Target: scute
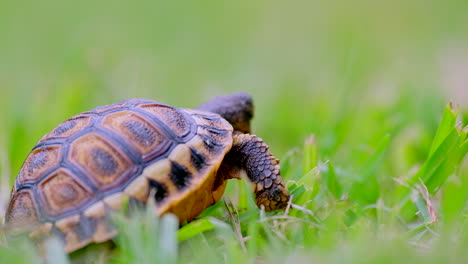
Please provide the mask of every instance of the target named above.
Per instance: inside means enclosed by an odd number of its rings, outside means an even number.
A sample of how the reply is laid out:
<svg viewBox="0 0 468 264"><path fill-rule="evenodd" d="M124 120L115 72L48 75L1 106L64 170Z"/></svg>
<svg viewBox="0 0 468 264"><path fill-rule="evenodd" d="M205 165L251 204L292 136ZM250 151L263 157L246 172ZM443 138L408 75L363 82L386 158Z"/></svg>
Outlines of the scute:
<svg viewBox="0 0 468 264"><path fill-rule="evenodd" d="M205 163L206 165L207 161L206 157L197 150L195 148L191 147L190 150L190 159L193 166L198 170L202 169L204 165Z"/></svg>
<svg viewBox="0 0 468 264"><path fill-rule="evenodd" d="M175 185L179 190L186 188L190 183L190 180L191 182L193 176L190 173L185 167L177 162L172 161L171 163L171 167L170 178Z"/></svg>
<svg viewBox="0 0 468 264"><path fill-rule="evenodd" d="M123 111L110 114L105 117L102 122L103 126L108 129L117 133L127 141L130 145L135 147L135 149L143 158L146 161L158 156L167 151L171 144L171 142L167 136L158 128L149 121L134 112L128 111Z"/></svg>
<svg viewBox="0 0 468 264"><path fill-rule="evenodd" d="M183 114L172 107L166 105L158 104L149 104L145 105L142 105L141 108L148 112L152 114L157 118L163 121L170 129L172 131L179 137L183 137L190 133L191 126L190 122Z"/></svg>
<svg viewBox="0 0 468 264"><path fill-rule="evenodd" d="M21 225L30 225L35 223L39 220L35 204L33 200L33 196L30 190L21 190L13 195L7 209L6 218L6 222L12 223L14 227L21 227Z"/></svg>
<svg viewBox="0 0 468 264"><path fill-rule="evenodd" d="M67 120L58 126L53 130L41 139L41 141L45 141L45 140L54 138L63 139L67 138L72 136L89 125L91 122L91 117L89 116L84 115L81 115L74 117Z"/></svg>
<svg viewBox="0 0 468 264"><path fill-rule="evenodd" d="M136 170L136 168L130 159L102 136L95 133L88 133L74 141L70 145L71 150L69 156L70 161L83 170L90 179L95 182L98 187L102 192L113 188L118 185L128 181Z"/></svg>
<svg viewBox="0 0 468 264"><path fill-rule="evenodd" d="M160 203L168 196L167 187L163 184L151 179L148 179L148 180L150 184L150 188L154 190L154 198L156 202L156 203Z"/></svg>
<svg viewBox="0 0 468 264"><path fill-rule="evenodd" d="M39 185L38 191L41 198L44 209L46 215L53 217L59 216L63 214L77 209L81 206L92 200L94 195L93 195L92 191L82 184L71 175L73 174L65 169L60 169L42 181Z"/></svg>
<svg viewBox="0 0 468 264"><path fill-rule="evenodd" d="M44 146L36 149L32 151L24 163L18 177L18 182L22 183L28 181L33 181L37 180L47 172L57 166L61 158L61 147L58 145L52 145L48 146Z"/></svg>

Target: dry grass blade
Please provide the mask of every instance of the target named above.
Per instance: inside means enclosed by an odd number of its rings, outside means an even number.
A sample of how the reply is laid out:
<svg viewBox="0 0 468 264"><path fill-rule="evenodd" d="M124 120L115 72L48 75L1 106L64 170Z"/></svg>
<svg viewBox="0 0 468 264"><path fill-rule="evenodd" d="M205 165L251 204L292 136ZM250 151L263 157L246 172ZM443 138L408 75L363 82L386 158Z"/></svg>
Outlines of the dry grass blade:
<svg viewBox="0 0 468 264"><path fill-rule="evenodd" d="M302 218L290 216L286 216L282 215L283 216L274 216L266 217L258 221L260 222L264 222L280 220L288 220L284 222L301 222L306 223L312 226L316 227L320 229L323 229L324 227L316 223L307 220Z"/></svg>
<svg viewBox="0 0 468 264"><path fill-rule="evenodd" d="M247 249L246 247L244 238L242 234L241 229L240 222L238 216L239 214L236 208L232 203L231 201L226 198L223 199L226 208L228 212L230 220L231 220L234 230L243 251L247 253Z"/></svg>
<svg viewBox="0 0 468 264"><path fill-rule="evenodd" d="M427 188L422 179L419 179L420 183L418 190L424 199L426 203L427 209L429 213L430 217L433 222L437 222L437 218L436 213L429 196L431 196L430 195Z"/></svg>

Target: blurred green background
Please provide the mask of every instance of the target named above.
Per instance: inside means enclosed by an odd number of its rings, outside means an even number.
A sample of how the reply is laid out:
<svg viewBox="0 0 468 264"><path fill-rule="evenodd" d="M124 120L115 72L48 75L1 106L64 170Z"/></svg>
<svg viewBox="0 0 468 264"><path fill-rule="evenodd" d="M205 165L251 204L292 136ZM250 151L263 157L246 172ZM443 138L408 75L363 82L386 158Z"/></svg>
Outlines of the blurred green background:
<svg viewBox="0 0 468 264"><path fill-rule="evenodd" d="M320 148L328 155L340 155L348 161L355 151L366 151L366 146L384 134L402 129L423 130L414 140L423 141L432 135L443 108L450 99L466 107L468 99L468 2L464 1L154 1L13 1L3 0L0 5L0 125L1 150L8 153L14 175L18 170L25 156L40 137L66 118L94 107L128 98L145 97L183 107L193 107L215 95L237 91L248 91L254 96L256 107L255 132L272 145L275 152L280 153L300 144L309 133L317 134ZM350 143L338 153L339 145Z"/></svg>
<svg viewBox="0 0 468 264"><path fill-rule="evenodd" d="M415 165L424 161L446 104L451 101L460 106L466 123L468 102L468 1L429 1L415 0L373 1L367 0L345 1L278 1L274 0L198 1L20 1L0 0L0 162L3 178L0 188L4 199L24 159L34 145L43 135L68 117L97 106L135 97L149 98L181 107L193 107L216 95L239 91L251 92L255 101L254 132L271 145L271 150L280 158L285 158L301 146L308 135L315 133L321 161L330 159L345 171L356 172L373 153L384 136L389 135L391 139L389 151L376 173L389 179L407 174Z"/></svg>

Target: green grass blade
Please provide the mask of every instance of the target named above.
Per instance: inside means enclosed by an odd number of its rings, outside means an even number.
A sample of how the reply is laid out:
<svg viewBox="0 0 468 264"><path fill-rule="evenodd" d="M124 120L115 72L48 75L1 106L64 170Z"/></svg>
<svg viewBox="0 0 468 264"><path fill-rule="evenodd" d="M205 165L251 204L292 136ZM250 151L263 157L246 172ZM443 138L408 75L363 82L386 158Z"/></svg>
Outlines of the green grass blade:
<svg viewBox="0 0 468 264"><path fill-rule="evenodd" d="M454 108L452 104L448 104L446 108L445 109L442 119L438 127L436 134L433 139L429 153L429 156L432 156L434 152L438 149L440 145L447 137L450 132L454 129L455 129L454 125L456 122L456 120L459 110Z"/></svg>
<svg viewBox="0 0 468 264"><path fill-rule="evenodd" d="M337 177L336 172L331 162L329 160L324 166L325 169L322 170L321 173L323 177L324 184L326 184L326 189L332 194L335 199L339 199L342 197L343 191L341 185L338 180Z"/></svg>
<svg viewBox="0 0 468 264"><path fill-rule="evenodd" d="M313 168L317 167L318 163L317 144L316 139L314 135L310 135L306 140L304 144L304 148L303 169L303 174L306 174L310 172Z"/></svg>
<svg viewBox="0 0 468 264"><path fill-rule="evenodd" d="M160 222L160 242L161 248L160 253L162 254L161 259L164 263L173 264L177 263L178 253L178 247L177 232L179 225L179 220L175 215L171 214L166 214L161 217Z"/></svg>
<svg viewBox="0 0 468 264"><path fill-rule="evenodd" d="M415 189L419 179L421 179L427 187L430 195L435 194L446 181L456 170L461 161L466 154L466 147L464 146L466 139L466 132L457 128L456 122L457 116L457 112L452 110L449 104L444 113L443 117L439 125L438 131L433 141L431 151L427 159L416 174L409 179L406 183L409 187L409 189L404 190L400 199L401 209L401 213L404 219L410 219L414 217L417 209L412 204L410 197L411 189Z"/></svg>
<svg viewBox="0 0 468 264"><path fill-rule="evenodd" d="M391 141L391 137L387 135L380 140L380 142L375 150L371 155L364 163L361 167L358 180L354 182L352 186L350 191L350 195L354 201L357 201L366 204L376 203L379 193L378 180L377 175L377 171L383 162L386 153Z"/></svg>
<svg viewBox="0 0 468 264"><path fill-rule="evenodd" d="M190 223L183 226L178 232L178 240L182 242L195 236L199 234L207 231L212 230L216 227L215 226L211 221L209 218L203 218L190 222Z"/></svg>

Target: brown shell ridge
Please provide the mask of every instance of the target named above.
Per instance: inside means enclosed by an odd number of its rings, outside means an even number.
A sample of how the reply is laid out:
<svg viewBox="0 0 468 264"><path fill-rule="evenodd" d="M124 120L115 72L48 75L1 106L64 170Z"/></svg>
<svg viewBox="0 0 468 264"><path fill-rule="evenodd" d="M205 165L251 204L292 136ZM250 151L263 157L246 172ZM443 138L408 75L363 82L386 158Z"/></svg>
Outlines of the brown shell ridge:
<svg viewBox="0 0 468 264"><path fill-rule="evenodd" d="M85 184L88 189L92 192L94 196L91 200L84 204L78 207L73 207L68 211L63 213L59 216L54 217L47 214L46 211L45 206L36 206L36 210L38 215L42 222L55 222L59 220L76 214L76 209L81 209L78 211L83 211L98 201L103 199L96 185L90 180L88 178L84 172L81 172L81 170L72 164L67 161L66 168L74 175L73 179L76 181L78 179L80 183ZM37 189L37 185L30 187L37 204L43 204L42 199L39 198L40 196ZM56 170L40 178L44 178L49 176L60 169L60 167Z"/></svg>
<svg viewBox="0 0 468 264"><path fill-rule="evenodd" d="M88 127L85 128L66 139L46 139L35 146L32 151L48 146L59 145L62 150L62 154L60 160L57 165L46 172L40 177L32 181L26 181L32 184L40 182L49 175L58 169L62 167L68 168L74 172L80 172L76 175L80 175L84 179L88 179L85 173L80 171L75 165L68 161L67 157L69 156L70 150L70 143L83 136L91 133L95 133L98 135L111 141L112 145L119 149L137 165L145 165L137 153L133 152L131 147L125 141L121 139L112 132L107 131L100 127L98 125L102 118L99 118L90 123ZM90 181L86 181L86 184L90 184L90 186L96 186ZM18 187L25 183L18 183Z"/></svg>
<svg viewBox="0 0 468 264"><path fill-rule="evenodd" d="M73 174L78 178L79 178L82 183L86 184L87 187L91 189L92 192L99 195L98 188L96 184L86 176L86 173L76 166L70 161L69 160L65 160L62 164L64 164L60 167L64 167L68 169Z"/></svg>
<svg viewBox="0 0 468 264"><path fill-rule="evenodd" d="M190 129L188 134L181 138L176 135L162 120L151 114L143 110L138 108L133 108L132 111L140 115L157 124L159 128L163 130L165 134L169 136L169 139L178 143L184 143L191 139L196 133L196 128L197 124L194 122L193 118L182 111L178 108L174 108L177 112L181 113L190 123L191 125L191 129ZM163 105L165 104L160 104Z"/></svg>
<svg viewBox="0 0 468 264"><path fill-rule="evenodd" d="M146 165L155 161L166 158L168 155L174 148L176 144L174 144L173 134L165 129L164 130L163 124L160 124L161 121L157 120L157 127L162 129L165 136L170 139L170 144L165 151L163 155L158 155L152 159L148 161L144 161L143 157L133 150L135 148L129 142L120 135L109 128L104 127L101 122L105 118L103 117L95 124L99 124L96 129L100 132L101 135L107 135L112 139L113 145L118 143L124 146L120 149L123 151L128 150L127 156L128 154L134 163L140 165ZM125 112L124 111L133 113L138 116L142 117L147 121L152 122L156 122L151 117L151 116L134 108L131 109L115 111L111 113Z"/></svg>
<svg viewBox="0 0 468 264"><path fill-rule="evenodd" d="M34 180L29 180L22 182L20 182L18 178L17 178L15 182L16 184L16 188L15 189L19 190L25 188L31 187L32 188L39 182L40 182L49 175L57 170L62 167L63 167L64 162L62 157L59 163L55 166L45 172L44 172L42 176Z"/></svg>
<svg viewBox="0 0 468 264"><path fill-rule="evenodd" d="M80 135L77 135L76 139L82 136L93 133L103 138L108 142L115 148L122 153L131 160L134 170L132 174L135 176L131 177L118 188L114 188L114 189L103 192L104 191L98 191L98 188L88 176L89 175L85 172L71 161L65 158L64 166L67 168L74 168L76 171L76 175L81 175L80 179L85 179L87 180L86 184L91 184L96 187L96 191L101 199L106 196L115 192L120 192L140 174L143 170L146 165L138 154L132 150L133 148L123 139L117 135L113 132L106 129L98 125L101 120L99 119L94 122L94 124L85 131L80 132ZM64 151L64 155L69 156L70 144L66 144L67 148L66 153Z"/></svg>
<svg viewBox="0 0 468 264"><path fill-rule="evenodd" d="M16 178L15 183L15 189L18 190L22 189L25 187L29 186L32 188L39 182L41 181L49 175L63 166L64 160L65 159L63 153L66 153L65 152L67 148L63 145L65 144L61 143L52 142L49 144L43 144L39 146L34 147L32 151L31 152L40 148L46 147L49 146L59 146L62 150L62 154L56 166L53 167L43 172L42 176L38 177L37 179L31 180L26 180L22 182L20 182L20 178L18 177ZM27 161L26 159L23 163L22 167L23 169Z"/></svg>
<svg viewBox="0 0 468 264"><path fill-rule="evenodd" d="M55 145L61 145L67 141L68 139L51 138L47 138L49 139L39 141L31 150L31 152L40 148Z"/></svg>
<svg viewBox="0 0 468 264"><path fill-rule="evenodd" d="M145 164L139 154L134 151L132 146L123 138L116 133L110 130L100 126L99 127L95 127L94 131L90 131L90 132L94 132L112 143L112 145L116 147L117 148L130 158L134 164L139 165Z"/></svg>
<svg viewBox="0 0 468 264"><path fill-rule="evenodd" d="M139 108L133 108L132 111L150 121L156 123L158 127L162 130L163 130L163 133L168 136L169 139L173 141L179 142L179 140L166 124L163 121L148 113L143 110L137 109Z"/></svg>
<svg viewBox="0 0 468 264"><path fill-rule="evenodd" d="M38 147L43 145L47 145L49 141L50 142L53 142L62 143L66 141L70 138L70 136L66 136L65 138L61 137L63 136L51 135L50 136L51 132L56 131L57 127L52 130L52 131L45 135L49 137L46 137L48 138L44 139L45 136L39 140L39 141L33 149L33 150ZM94 113L88 112L84 112L72 117L67 119L60 123L60 124L64 124L68 122L74 121L86 118L90 118L90 120L88 126L91 126L94 121L93 118L97 115Z"/></svg>
<svg viewBox="0 0 468 264"><path fill-rule="evenodd" d="M138 108L133 108L132 111L157 124L159 128L161 128L164 132L169 138L171 140L178 143L184 143L191 139L195 134L196 129L195 128L196 125L192 118L187 115L181 111L177 108L175 108L179 113L183 114L186 119L189 120L192 125L191 129L190 129L189 133L182 138L178 137L171 129L169 126L160 119L153 115L143 110Z"/></svg>

